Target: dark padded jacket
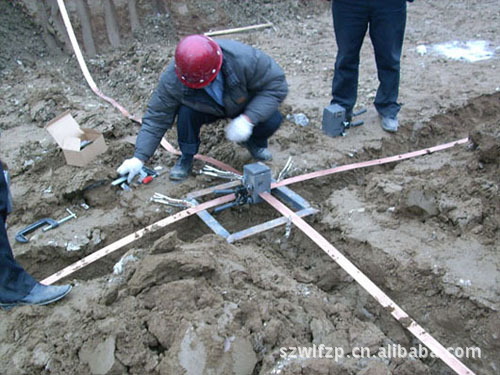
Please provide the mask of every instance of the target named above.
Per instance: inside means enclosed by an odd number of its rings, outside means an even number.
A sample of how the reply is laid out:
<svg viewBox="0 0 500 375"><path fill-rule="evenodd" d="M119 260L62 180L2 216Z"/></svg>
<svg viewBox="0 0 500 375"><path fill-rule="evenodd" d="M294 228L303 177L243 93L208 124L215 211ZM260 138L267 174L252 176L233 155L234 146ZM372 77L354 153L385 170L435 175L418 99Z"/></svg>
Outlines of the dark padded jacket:
<svg viewBox="0 0 500 375"><path fill-rule="evenodd" d="M192 89L182 84L175 74L173 61L162 74L158 84L148 104L147 110L142 119L142 125L136 140L135 156L144 161L150 158L158 146L165 132L172 127L180 106L184 105L197 111L217 116L223 118L233 118L243 113L247 115L256 126L271 116L278 108L285 98L288 92L288 87L283 70L279 66L271 57L259 50L236 41L228 40L216 40L223 52L223 61L221 69L224 79L223 107L219 105L208 95L204 89Z"/></svg>

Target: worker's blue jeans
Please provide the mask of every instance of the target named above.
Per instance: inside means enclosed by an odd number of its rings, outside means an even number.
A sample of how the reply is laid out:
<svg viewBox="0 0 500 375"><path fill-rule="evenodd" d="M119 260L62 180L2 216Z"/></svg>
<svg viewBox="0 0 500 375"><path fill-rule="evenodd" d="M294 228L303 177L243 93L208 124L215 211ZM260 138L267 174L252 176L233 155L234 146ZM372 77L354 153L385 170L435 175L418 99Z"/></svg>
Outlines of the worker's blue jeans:
<svg viewBox="0 0 500 375"><path fill-rule="evenodd" d="M338 104L346 109L346 115L350 116L357 99L360 51L365 35L368 29L374 50L379 82L379 85L374 102L376 109L382 116L395 118L401 107L397 102L400 78L400 62L406 22L406 0L332 0L332 11L335 36L338 48L332 85L332 104Z"/></svg>
<svg viewBox="0 0 500 375"><path fill-rule="evenodd" d="M36 284L36 280L19 265L14 258L9 242L5 225L7 213L7 200L8 188L4 176L2 167L0 162L0 303L9 303L17 301L26 296Z"/></svg>
<svg viewBox="0 0 500 375"><path fill-rule="evenodd" d="M186 106L181 106L178 113L177 124L178 140L179 148L183 154L193 155L197 153L200 145L200 130L202 125L212 123L224 117L217 117L217 116L196 111ZM279 111L276 111L265 121L254 126L252 134L250 138L257 147L267 148L268 144L268 138L272 136L279 128L283 120L283 118Z"/></svg>

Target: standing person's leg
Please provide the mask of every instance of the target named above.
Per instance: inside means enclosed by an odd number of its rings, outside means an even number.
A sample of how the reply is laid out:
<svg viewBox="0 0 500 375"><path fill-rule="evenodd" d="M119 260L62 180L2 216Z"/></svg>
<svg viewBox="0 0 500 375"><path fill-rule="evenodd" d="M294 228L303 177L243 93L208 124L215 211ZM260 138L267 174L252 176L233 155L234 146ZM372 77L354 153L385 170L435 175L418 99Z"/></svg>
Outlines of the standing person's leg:
<svg viewBox="0 0 500 375"><path fill-rule="evenodd" d="M338 49L336 59L334 76L332 82L332 99L331 104L337 104L343 107L346 111L346 116L349 121L357 99L358 81L359 72L360 50L368 27L369 13L369 8L366 0L332 0L332 11L335 36Z"/></svg>
<svg viewBox="0 0 500 375"><path fill-rule="evenodd" d="M268 119L254 126L252 133L249 139L245 142L243 144L249 151L254 159L264 161L272 160L272 153L267 149L268 145L268 140L279 128L283 120L282 114L278 111L275 111Z"/></svg>
<svg viewBox="0 0 500 375"><path fill-rule="evenodd" d="M14 259L5 227L7 212L7 204L8 188L5 180L2 166L0 165L0 303L10 303L19 300L28 295L36 283L36 280L23 269Z"/></svg>
<svg viewBox="0 0 500 375"><path fill-rule="evenodd" d="M175 180L182 180L188 177L192 167L193 157L198 151L200 143L200 134L201 126L215 121L219 118L216 116L196 111L186 106L181 106L178 113L177 122L178 143L182 154L170 172L170 179Z"/></svg>
<svg viewBox="0 0 500 375"><path fill-rule="evenodd" d="M27 296L36 284L36 280L21 267L14 259L5 228L5 217L0 214L0 304L9 304L20 300Z"/></svg>
<svg viewBox="0 0 500 375"><path fill-rule="evenodd" d="M7 309L19 305L30 305L35 304L42 305L54 302L64 297L71 289L71 285L57 286L46 286L39 283L16 262L13 256L5 227L5 223L7 214L7 203L8 187L4 176L3 169L0 161L0 307Z"/></svg>
<svg viewBox="0 0 500 375"><path fill-rule="evenodd" d="M406 0L378 0L374 2L372 16L370 22L370 35L374 48L378 74L378 78L380 83L377 92L374 103L377 110L383 118L395 120L400 109L400 106L397 101L399 92L400 72L400 63L406 23ZM391 126L383 129L390 131L397 131L397 121L393 121ZM388 121L386 125L391 125Z"/></svg>

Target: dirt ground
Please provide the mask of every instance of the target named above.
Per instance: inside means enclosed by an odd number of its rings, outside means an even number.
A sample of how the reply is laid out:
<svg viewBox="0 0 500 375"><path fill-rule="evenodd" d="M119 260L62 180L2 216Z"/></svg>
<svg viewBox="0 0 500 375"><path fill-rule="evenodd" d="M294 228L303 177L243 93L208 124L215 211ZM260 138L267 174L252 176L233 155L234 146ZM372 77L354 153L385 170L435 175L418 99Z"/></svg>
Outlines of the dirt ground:
<svg viewBox="0 0 500 375"><path fill-rule="evenodd" d="M402 61L400 130L394 135L383 132L372 104L377 86L376 69L369 37L362 48L358 108L367 108L363 126L348 130L346 137L329 138L321 133L322 109L329 104L335 49L329 1L187 1L138 1L141 29L121 33L120 45L113 48L104 38L106 28L95 19L97 54L86 59L98 87L140 117L163 69L172 57L179 35L270 22L275 27L227 36L258 47L273 56L285 70L291 90L281 110L289 117L269 143L275 159L269 164L275 177L292 156L292 175L403 153L469 137L471 143L394 164L350 171L289 186L320 211L306 220L354 263L445 347L479 347L482 358L460 358L475 373L491 375L500 373L500 241L500 137L499 2L474 0L442 1L418 0L408 6L407 28ZM419 345L414 337L296 227L287 236L284 226L232 244L217 236L195 215L151 234L61 280L75 286L68 298L47 307L22 307L0 312L0 374L262 374L453 374L452 370L436 358L352 358L352 348L369 347L373 352L393 344L409 348ZM21 264L40 280L117 240L180 210L150 201L154 191L177 198L224 181L195 173L179 185L168 181L168 170L177 158L160 147L147 166L160 168L160 176L152 182L127 192L109 185L121 161L133 154L132 140L140 128L90 91L72 54L65 53L64 35L57 34L57 18L36 19L36 11L18 1L0 0L0 156L10 167L15 210L8 219L8 231L14 253ZM67 166L62 151L43 127L53 118L68 109L81 126L102 131L109 149L85 168ZM242 170L251 160L247 151L224 140L223 123L202 129L202 152ZM216 217L231 233L279 216L274 209L264 203L224 211ZM448 58L433 51L432 46L446 41L488 40L493 57L475 62ZM342 347L347 355L339 360L281 358L280 348L315 345ZM34 232L26 245L13 240L18 230L44 217L58 219L66 216L68 207L79 216L54 230ZM306 127L295 124L290 115L304 113L310 121ZM167 132L167 139L176 146L175 130ZM80 26L73 10L72 17L80 38ZM196 171L204 165L197 160Z"/></svg>

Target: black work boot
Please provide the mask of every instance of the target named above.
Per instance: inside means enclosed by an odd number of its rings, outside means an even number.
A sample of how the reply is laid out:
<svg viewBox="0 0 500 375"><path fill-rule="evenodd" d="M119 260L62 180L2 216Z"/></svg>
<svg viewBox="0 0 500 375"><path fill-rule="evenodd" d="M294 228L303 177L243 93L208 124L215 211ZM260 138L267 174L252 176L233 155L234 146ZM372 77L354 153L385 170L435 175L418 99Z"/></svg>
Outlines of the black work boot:
<svg viewBox="0 0 500 375"><path fill-rule="evenodd" d="M186 179L189 175L192 169L193 161L193 155L182 154L177 161L174 166L171 170L169 176L170 180L180 181Z"/></svg>
<svg viewBox="0 0 500 375"><path fill-rule="evenodd" d="M266 148L264 147L258 147L250 138L246 141L241 143L241 145L245 147L249 151L253 158L259 161L271 161L272 159L272 155L270 151Z"/></svg>

